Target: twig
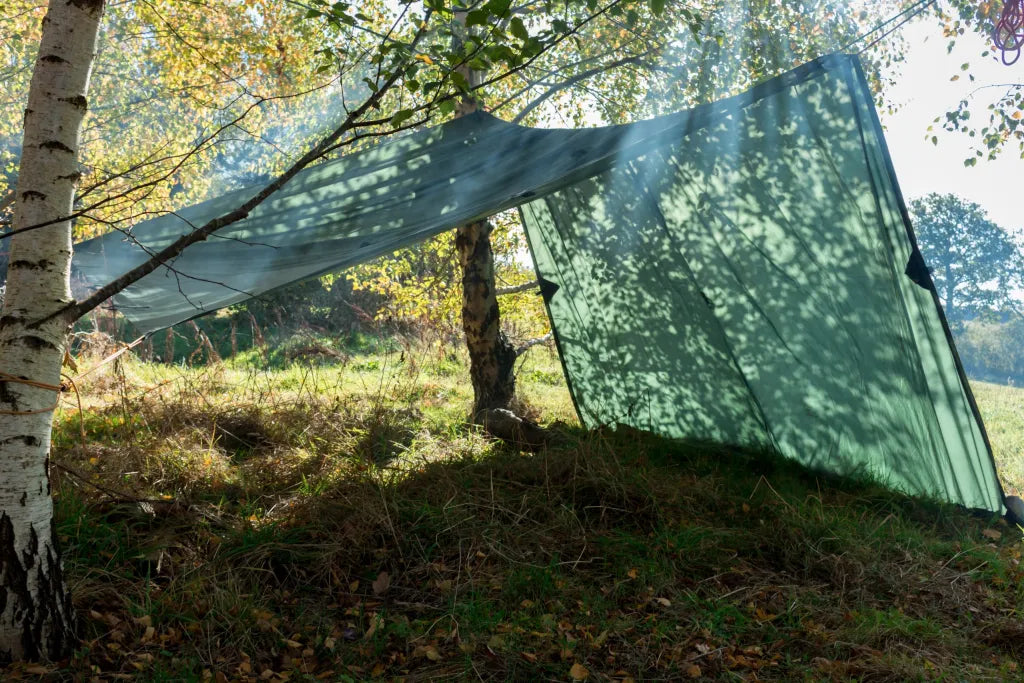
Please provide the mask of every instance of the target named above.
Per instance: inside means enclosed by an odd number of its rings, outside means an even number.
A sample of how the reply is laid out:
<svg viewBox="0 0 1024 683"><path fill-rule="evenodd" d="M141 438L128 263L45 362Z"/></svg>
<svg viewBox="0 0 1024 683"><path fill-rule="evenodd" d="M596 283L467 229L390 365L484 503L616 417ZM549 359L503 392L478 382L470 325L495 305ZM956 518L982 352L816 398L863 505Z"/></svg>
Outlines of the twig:
<svg viewBox="0 0 1024 683"><path fill-rule="evenodd" d="M520 356L531 348L538 345L543 344L549 341L553 338L553 333L550 332L540 337L532 339L525 342L515 350L516 357Z"/></svg>
<svg viewBox="0 0 1024 683"><path fill-rule="evenodd" d="M531 290L539 287L539 283L536 280L522 284L513 286L497 288L495 292L496 296L507 295Z"/></svg>

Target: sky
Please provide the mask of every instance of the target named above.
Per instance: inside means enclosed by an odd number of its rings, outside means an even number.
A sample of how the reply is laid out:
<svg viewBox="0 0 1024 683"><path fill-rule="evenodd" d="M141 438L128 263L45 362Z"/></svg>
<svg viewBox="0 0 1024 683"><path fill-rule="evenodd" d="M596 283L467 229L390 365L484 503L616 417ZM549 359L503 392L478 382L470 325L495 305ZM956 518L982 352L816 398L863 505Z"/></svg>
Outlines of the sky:
<svg viewBox="0 0 1024 683"><path fill-rule="evenodd" d="M970 155L972 139L961 133L947 133L936 124L937 146L926 138L928 125L980 86L1024 80L1024 57L1014 66L1005 66L993 54L986 58L979 56L988 46L979 35L962 36L951 54L947 54L947 43L934 19L910 21L903 29L908 46L907 61L900 66L896 82L887 95L902 107L893 115L880 113L900 185L907 202L931 192L954 193L981 205L995 223L1011 231L1024 230L1024 162L1016 148L1007 150L994 161L980 159L975 167L965 167L962 161ZM976 95L977 106L972 107L972 121L979 123L988 119L987 104L995 100L1004 90L989 87ZM973 84L959 66L968 61L977 80ZM962 74L958 81L949 80L953 74Z"/></svg>

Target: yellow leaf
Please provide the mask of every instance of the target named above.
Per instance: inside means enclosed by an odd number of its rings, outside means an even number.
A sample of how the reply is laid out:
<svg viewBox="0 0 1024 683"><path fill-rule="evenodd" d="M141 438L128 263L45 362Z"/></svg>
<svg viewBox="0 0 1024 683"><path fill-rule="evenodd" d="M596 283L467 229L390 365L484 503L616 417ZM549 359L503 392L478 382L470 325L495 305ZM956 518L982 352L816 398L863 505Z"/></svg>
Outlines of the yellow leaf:
<svg viewBox="0 0 1024 683"><path fill-rule="evenodd" d="M570 669L569 676L575 681L582 681L587 679L589 675L589 670L576 661Z"/></svg>
<svg viewBox="0 0 1024 683"><path fill-rule="evenodd" d="M423 62L428 65L433 65L433 61L428 55L424 54L419 54L414 57L418 60Z"/></svg>
<svg viewBox="0 0 1024 683"><path fill-rule="evenodd" d="M636 579L638 576L638 571L636 568L632 568L627 572L627 576L631 579Z"/></svg>

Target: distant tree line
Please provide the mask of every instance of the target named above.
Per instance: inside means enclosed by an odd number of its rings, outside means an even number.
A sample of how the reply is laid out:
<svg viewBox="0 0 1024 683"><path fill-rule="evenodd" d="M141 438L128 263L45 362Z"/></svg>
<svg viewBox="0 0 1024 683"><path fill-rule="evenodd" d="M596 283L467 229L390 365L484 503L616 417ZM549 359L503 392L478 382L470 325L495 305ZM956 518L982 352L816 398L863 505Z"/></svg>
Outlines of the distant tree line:
<svg viewBox="0 0 1024 683"><path fill-rule="evenodd" d="M918 240L956 340L958 349L968 374L976 378L1003 383L1024 384L1024 246L1020 235L1015 235L991 221L979 205L951 194L940 195L933 193L910 203Z"/></svg>

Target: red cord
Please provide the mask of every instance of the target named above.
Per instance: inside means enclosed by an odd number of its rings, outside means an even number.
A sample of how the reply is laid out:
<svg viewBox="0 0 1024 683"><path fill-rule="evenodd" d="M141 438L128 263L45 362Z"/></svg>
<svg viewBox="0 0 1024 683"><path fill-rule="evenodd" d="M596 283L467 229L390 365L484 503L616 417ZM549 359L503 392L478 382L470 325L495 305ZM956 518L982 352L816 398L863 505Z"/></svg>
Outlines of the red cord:
<svg viewBox="0 0 1024 683"><path fill-rule="evenodd" d="M1002 51L1002 62L1007 65L1012 65L1020 58L1022 49L1024 45L1024 0L1005 0L1001 16L995 27L992 38L997 49Z"/></svg>

